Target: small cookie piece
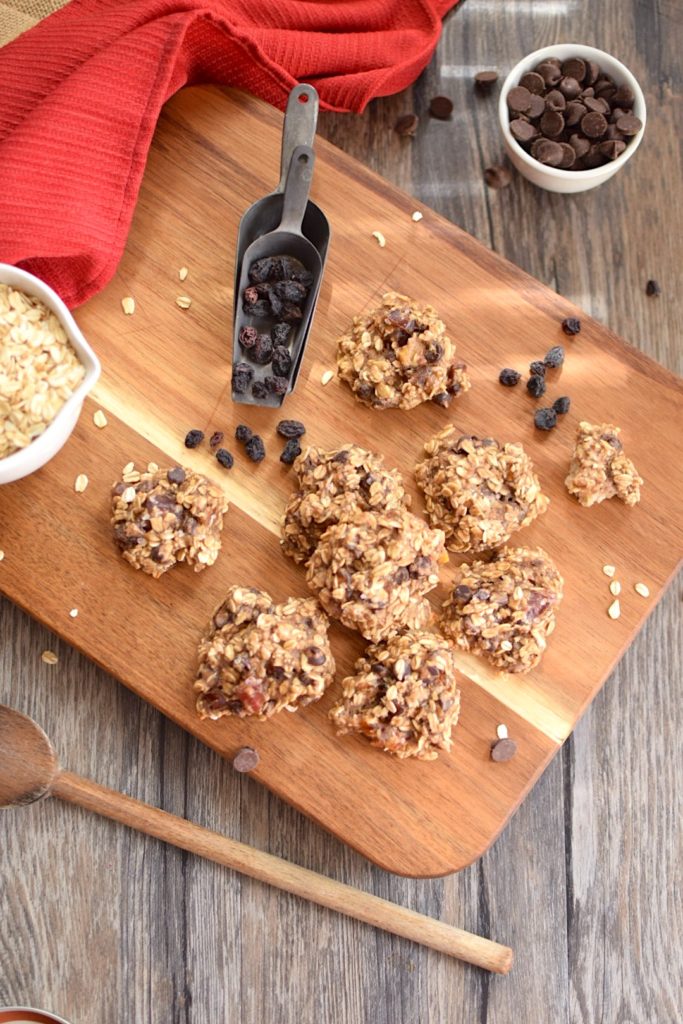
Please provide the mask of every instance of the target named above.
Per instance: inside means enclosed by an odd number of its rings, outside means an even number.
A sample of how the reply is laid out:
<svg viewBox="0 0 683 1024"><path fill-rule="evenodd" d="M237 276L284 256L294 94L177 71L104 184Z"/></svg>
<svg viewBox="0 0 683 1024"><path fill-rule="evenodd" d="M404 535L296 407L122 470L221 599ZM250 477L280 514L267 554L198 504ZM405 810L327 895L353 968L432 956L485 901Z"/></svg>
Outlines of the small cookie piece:
<svg viewBox="0 0 683 1024"><path fill-rule="evenodd" d="M625 456L620 438L620 428L608 423L594 425L582 420L578 427L576 444L565 485L569 493L577 498L581 505L588 507L615 496L631 507L640 501L640 487L643 483L632 461Z"/></svg>
<svg viewBox="0 0 683 1024"><path fill-rule="evenodd" d="M438 584L438 565L447 561L442 530L432 530L418 517L404 510L379 512L356 511L326 530L308 563L307 581L330 616L357 630L369 640L376 642L404 629L419 629L428 625L432 617L431 607L424 596Z"/></svg>
<svg viewBox="0 0 683 1024"><path fill-rule="evenodd" d="M549 499L543 494L532 464L521 443L508 443L502 446L494 439L460 435L451 424L424 445L426 459L417 465L415 472L417 483L424 494L427 518L431 525L445 530L447 549L456 552L482 551L504 544L514 532L528 525L548 508Z"/></svg>
<svg viewBox="0 0 683 1024"><path fill-rule="evenodd" d="M157 578L178 563L185 562L198 572L215 562L221 547L220 534L228 504L221 489L203 475L176 466L151 472L143 472L136 483L118 482L112 488L112 522L115 540L126 560L135 567Z"/></svg>
<svg viewBox="0 0 683 1024"><path fill-rule="evenodd" d="M409 409L431 399L442 405L448 405L453 397L469 389L470 383L464 363L457 359L455 345L433 307L419 304L404 295L389 291L383 296L381 305L369 313L354 317L352 328L338 340L338 375L350 385L357 399L364 404L377 409L396 408Z"/></svg>
<svg viewBox="0 0 683 1024"><path fill-rule="evenodd" d="M537 665L547 645L547 637L554 629L556 609L562 599L563 579L549 556L541 549L507 547L500 550L490 562L479 561L458 566L451 595L444 604L440 627L445 636L453 640L458 647L484 657L498 670L513 673L526 673Z"/></svg>
<svg viewBox="0 0 683 1024"><path fill-rule="evenodd" d="M410 503L398 471L384 468L383 458L356 445L348 444L329 452L315 446L309 447L294 464L293 469L298 478L298 490L287 504L282 522L282 547L285 554L300 563L308 561L325 530L338 522L346 512L355 510L376 511L402 508Z"/></svg>
<svg viewBox="0 0 683 1024"><path fill-rule="evenodd" d="M341 699L331 708L329 715L339 735L354 731L368 737L371 744L400 758L414 757L423 760L434 760L442 750L450 751L452 742L451 735L460 712L460 695L457 685L455 654L449 644L441 637L429 632L410 631L368 648L364 656L356 662L353 675L343 679Z"/></svg>
<svg viewBox="0 0 683 1024"><path fill-rule="evenodd" d="M254 588L233 586L214 613L208 631L199 644L199 666L194 689L197 694L197 709L201 718L217 719L224 716L253 717L264 720L284 709L293 711L320 698L334 677L335 665L327 634L329 621L314 598L291 598L278 606L268 593Z"/></svg>

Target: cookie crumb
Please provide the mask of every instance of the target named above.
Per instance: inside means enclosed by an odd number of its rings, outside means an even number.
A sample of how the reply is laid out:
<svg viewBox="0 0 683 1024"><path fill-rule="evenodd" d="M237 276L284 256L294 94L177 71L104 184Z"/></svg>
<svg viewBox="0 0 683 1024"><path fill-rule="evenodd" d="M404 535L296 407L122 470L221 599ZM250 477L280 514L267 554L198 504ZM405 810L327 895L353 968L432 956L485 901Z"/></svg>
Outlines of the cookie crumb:
<svg viewBox="0 0 683 1024"><path fill-rule="evenodd" d="M386 245L386 241L385 237L382 232L377 230L372 232L372 236L376 239L378 244L380 248L384 248Z"/></svg>
<svg viewBox="0 0 683 1024"><path fill-rule="evenodd" d="M105 414L102 409L97 409L93 415L93 422L95 426L101 429L107 426L108 422Z"/></svg>
<svg viewBox="0 0 683 1024"><path fill-rule="evenodd" d="M121 299L121 304L123 311L125 315L133 315L135 311L135 299L131 296L127 296Z"/></svg>
<svg viewBox="0 0 683 1024"><path fill-rule="evenodd" d="M637 582L634 586L634 590L643 598L648 598L650 595L650 591L646 584L641 582Z"/></svg>
<svg viewBox="0 0 683 1024"><path fill-rule="evenodd" d="M45 664L49 665L53 665L57 664L58 660L58 656L54 652L50 650L44 650L41 655L41 659Z"/></svg>

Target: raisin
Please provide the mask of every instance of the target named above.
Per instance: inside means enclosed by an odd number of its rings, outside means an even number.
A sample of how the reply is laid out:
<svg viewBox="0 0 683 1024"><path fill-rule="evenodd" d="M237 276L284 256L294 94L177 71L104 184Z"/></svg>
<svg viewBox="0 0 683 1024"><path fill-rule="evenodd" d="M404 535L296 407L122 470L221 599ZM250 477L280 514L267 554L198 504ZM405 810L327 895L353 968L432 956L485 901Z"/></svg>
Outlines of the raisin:
<svg viewBox="0 0 683 1024"><path fill-rule="evenodd" d="M251 306L259 300L259 294L257 288L254 286L249 286L244 289L243 298L244 304Z"/></svg>
<svg viewBox="0 0 683 1024"><path fill-rule="evenodd" d="M283 300L278 295L271 287L268 293L268 298L270 309L270 315L275 318L279 318L282 314L284 306Z"/></svg>
<svg viewBox="0 0 683 1024"><path fill-rule="evenodd" d="M217 448L222 442L224 438L224 433L220 431L215 431L211 436L209 442L210 447L213 449Z"/></svg>
<svg viewBox="0 0 683 1024"><path fill-rule="evenodd" d="M259 334L253 326L243 326L239 333L239 341L243 348L247 350L253 348L254 345Z"/></svg>
<svg viewBox="0 0 683 1024"><path fill-rule="evenodd" d="M271 307L268 299L259 299L250 304L245 299L243 306L243 311L247 314L259 318L265 318L271 316Z"/></svg>
<svg viewBox="0 0 683 1024"><path fill-rule="evenodd" d="M449 406L451 399L451 395L446 391L433 395L432 400L435 404L445 408Z"/></svg>
<svg viewBox="0 0 683 1024"><path fill-rule="evenodd" d="M280 461L287 465L291 465L294 461L301 453L302 450L298 438L290 438L287 442L280 456Z"/></svg>
<svg viewBox="0 0 683 1024"><path fill-rule="evenodd" d="M232 386L233 391L238 394L245 394L253 379L253 370L247 363L238 363L233 367Z"/></svg>
<svg viewBox="0 0 683 1024"><path fill-rule="evenodd" d="M500 371L499 377L499 381L503 386L510 387L516 386L519 382L521 378L521 374L517 371L511 368L505 368Z"/></svg>
<svg viewBox="0 0 683 1024"><path fill-rule="evenodd" d="M565 334L572 336L579 334L581 330L581 323L579 319L575 317L567 317L562 322L562 328Z"/></svg>
<svg viewBox="0 0 683 1024"><path fill-rule="evenodd" d="M546 387L545 379L539 375L532 375L527 381L526 386L527 390L532 396L537 398L544 394Z"/></svg>
<svg viewBox="0 0 683 1024"><path fill-rule="evenodd" d="M288 349L283 346L278 346L274 348L272 358L272 367L275 375L283 377L288 377L292 364L292 359Z"/></svg>
<svg viewBox="0 0 683 1024"><path fill-rule="evenodd" d="M539 376L543 377L545 374L546 366L543 361L536 360L530 364L529 369L531 375Z"/></svg>
<svg viewBox="0 0 683 1024"><path fill-rule="evenodd" d="M235 433L235 437L238 441L242 443L246 443L253 435L252 429L245 425L241 424L237 426Z"/></svg>
<svg viewBox="0 0 683 1024"><path fill-rule="evenodd" d="M281 436L288 439L302 437L305 433L305 427L302 422L294 420L281 420L277 425L277 433Z"/></svg>
<svg viewBox="0 0 683 1024"><path fill-rule="evenodd" d="M301 304L307 296L308 290L304 284L298 281L290 279L279 282L272 287L271 291L284 302L289 302L297 304Z"/></svg>
<svg viewBox="0 0 683 1024"><path fill-rule="evenodd" d="M245 444L245 451L250 460L257 463L263 460L265 457L266 452L264 443L262 439L259 435L254 434Z"/></svg>
<svg viewBox="0 0 683 1024"><path fill-rule="evenodd" d="M297 323L301 321L303 317L302 309L297 304L286 303L283 310L282 317L283 320L289 323Z"/></svg>
<svg viewBox="0 0 683 1024"><path fill-rule="evenodd" d="M179 466L177 466L168 470L167 475L168 482L178 485L182 484L186 478L186 474L183 468Z"/></svg>
<svg viewBox="0 0 683 1024"><path fill-rule="evenodd" d="M326 657L323 651L318 646L310 646L303 651L309 664L316 666L322 666L326 661Z"/></svg>
<svg viewBox="0 0 683 1024"><path fill-rule="evenodd" d="M252 387L252 396L259 400L263 399L267 397L268 393L267 387L263 381L255 381Z"/></svg>
<svg viewBox="0 0 683 1024"><path fill-rule="evenodd" d="M557 422L557 414L554 408L542 408L535 411L534 422L536 427L541 430L548 431L554 428Z"/></svg>
<svg viewBox="0 0 683 1024"><path fill-rule="evenodd" d="M253 361L261 365L266 365L271 361L273 353L273 346L272 341L269 334L259 334L251 352Z"/></svg>
<svg viewBox="0 0 683 1024"><path fill-rule="evenodd" d="M425 349L425 358L428 363L435 363L443 356L443 347L441 344L434 342Z"/></svg>
<svg viewBox="0 0 683 1024"><path fill-rule="evenodd" d="M271 329L271 336L274 346L283 346L287 344L292 328L290 324L283 322L277 322Z"/></svg>
<svg viewBox="0 0 683 1024"><path fill-rule="evenodd" d="M649 297L657 297L661 295L661 287L659 283L653 279L647 280L646 289L646 295Z"/></svg>
<svg viewBox="0 0 683 1024"><path fill-rule="evenodd" d="M234 459L231 453L226 448L219 448L215 453L217 461L226 469L231 469L234 463Z"/></svg>
<svg viewBox="0 0 683 1024"><path fill-rule="evenodd" d="M551 348L546 355L544 359L545 366L549 368L558 368L564 363L565 355L564 348L558 345Z"/></svg>
<svg viewBox="0 0 683 1024"><path fill-rule="evenodd" d="M265 257L256 261L251 264L248 273L249 280L253 283L261 283L279 279L281 275L281 265L279 261L279 257Z"/></svg>
<svg viewBox="0 0 683 1024"><path fill-rule="evenodd" d="M553 403L553 407L554 411L558 414L565 414L569 411L570 405L570 398L566 396L563 396L556 399Z"/></svg>
<svg viewBox="0 0 683 1024"><path fill-rule="evenodd" d="M196 448L201 443L204 438L204 434L201 430L193 429L188 432L185 438L184 443L186 448L191 449Z"/></svg>
<svg viewBox="0 0 683 1024"><path fill-rule="evenodd" d="M281 376L275 376L269 375L264 378L265 385L268 391L281 397L287 393L288 385L288 378Z"/></svg>

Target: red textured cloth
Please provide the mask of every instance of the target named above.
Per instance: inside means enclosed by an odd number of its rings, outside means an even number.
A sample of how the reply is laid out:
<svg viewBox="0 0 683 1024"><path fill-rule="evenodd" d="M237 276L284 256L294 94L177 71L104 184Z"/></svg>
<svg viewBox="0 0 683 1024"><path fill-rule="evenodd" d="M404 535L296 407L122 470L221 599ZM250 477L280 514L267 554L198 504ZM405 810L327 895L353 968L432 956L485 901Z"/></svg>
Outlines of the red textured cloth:
<svg viewBox="0 0 683 1024"><path fill-rule="evenodd" d="M296 80L314 83L327 109L361 111L371 98L405 89L427 64L439 36L442 16L457 0L154 0L75 0L0 50L0 261L23 266L52 285L70 306L78 305L101 289L114 273L124 247L151 139L163 103L183 85L216 82L244 88L282 109Z"/></svg>

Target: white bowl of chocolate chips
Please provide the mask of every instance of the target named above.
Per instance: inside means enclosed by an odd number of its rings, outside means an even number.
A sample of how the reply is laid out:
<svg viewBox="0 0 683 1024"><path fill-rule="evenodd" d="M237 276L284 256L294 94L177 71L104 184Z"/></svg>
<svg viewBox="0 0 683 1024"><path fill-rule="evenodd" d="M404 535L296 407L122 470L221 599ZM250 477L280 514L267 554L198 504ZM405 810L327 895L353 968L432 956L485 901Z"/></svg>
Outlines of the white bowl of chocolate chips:
<svg viewBox="0 0 683 1024"><path fill-rule="evenodd" d="M636 151L643 137L646 119L645 99L636 78L620 61L604 51L580 44L568 43L548 46L531 53L515 66L504 81L499 97L499 120L507 152L515 168L533 184L553 192L576 193L595 188L616 174Z"/></svg>

